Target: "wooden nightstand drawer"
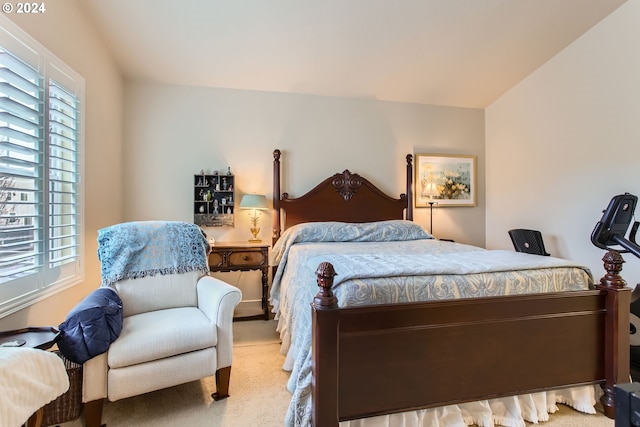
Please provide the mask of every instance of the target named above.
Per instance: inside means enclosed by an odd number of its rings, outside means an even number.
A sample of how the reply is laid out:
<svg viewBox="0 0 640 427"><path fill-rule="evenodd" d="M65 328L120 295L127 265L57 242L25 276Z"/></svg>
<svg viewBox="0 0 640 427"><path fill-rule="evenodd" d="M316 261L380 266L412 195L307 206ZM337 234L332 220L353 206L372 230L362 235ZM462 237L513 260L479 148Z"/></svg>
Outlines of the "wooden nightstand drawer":
<svg viewBox="0 0 640 427"><path fill-rule="evenodd" d="M208 258L209 268L211 272L221 272L261 270L262 294L261 303L264 314L259 317L269 320L268 290L269 248L268 244L253 244L242 242L222 242L211 245L211 251ZM242 317L247 320L256 316Z"/></svg>
<svg viewBox="0 0 640 427"><path fill-rule="evenodd" d="M208 261L210 269L214 269L221 268L224 266L224 261L223 252L211 252L209 255Z"/></svg>
<svg viewBox="0 0 640 427"><path fill-rule="evenodd" d="M236 251L229 253L228 260L228 266L231 267L239 266L250 267L261 267L266 264L267 261L263 252L259 251Z"/></svg>

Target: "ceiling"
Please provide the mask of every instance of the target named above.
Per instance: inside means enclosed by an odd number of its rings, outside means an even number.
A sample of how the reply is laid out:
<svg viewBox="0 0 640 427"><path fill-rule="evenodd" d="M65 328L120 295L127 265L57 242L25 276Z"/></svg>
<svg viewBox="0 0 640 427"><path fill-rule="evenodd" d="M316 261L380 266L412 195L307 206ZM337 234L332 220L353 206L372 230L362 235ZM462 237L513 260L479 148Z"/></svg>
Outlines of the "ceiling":
<svg viewBox="0 0 640 427"><path fill-rule="evenodd" d="M126 78L137 78L172 84L294 93L480 108L488 105L583 34L627 0L321 0L317 1L287 0L79 0L111 49Z"/></svg>

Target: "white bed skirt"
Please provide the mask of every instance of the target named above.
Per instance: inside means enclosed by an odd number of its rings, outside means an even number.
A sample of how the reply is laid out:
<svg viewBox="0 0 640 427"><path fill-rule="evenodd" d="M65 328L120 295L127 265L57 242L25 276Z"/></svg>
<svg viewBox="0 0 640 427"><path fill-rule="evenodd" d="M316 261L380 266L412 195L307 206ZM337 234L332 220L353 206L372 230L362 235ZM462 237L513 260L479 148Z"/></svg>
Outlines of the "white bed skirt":
<svg viewBox="0 0 640 427"><path fill-rule="evenodd" d="M596 400L602 393L599 386L583 386L572 388L469 403L383 416L374 417L358 420L340 422L340 427L464 427L475 424L480 427L502 426L511 427L526 427L525 421L535 424L549 420L549 414L558 411L557 403L563 403L581 412L592 414L596 413L595 406Z"/></svg>

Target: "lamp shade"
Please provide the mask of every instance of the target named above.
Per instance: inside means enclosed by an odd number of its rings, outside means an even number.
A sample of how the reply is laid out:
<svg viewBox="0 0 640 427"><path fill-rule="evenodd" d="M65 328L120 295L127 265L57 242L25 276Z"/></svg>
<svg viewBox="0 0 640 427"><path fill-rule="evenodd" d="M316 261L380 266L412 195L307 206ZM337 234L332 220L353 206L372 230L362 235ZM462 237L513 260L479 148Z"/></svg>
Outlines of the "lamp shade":
<svg viewBox="0 0 640 427"><path fill-rule="evenodd" d="M245 194L242 198L239 207L249 209L268 209L267 201L265 195Z"/></svg>
<svg viewBox="0 0 640 427"><path fill-rule="evenodd" d="M437 184L431 181L429 181L426 185L424 190L426 191L422 194L431 197L432 198L439 195Z"/></svg>

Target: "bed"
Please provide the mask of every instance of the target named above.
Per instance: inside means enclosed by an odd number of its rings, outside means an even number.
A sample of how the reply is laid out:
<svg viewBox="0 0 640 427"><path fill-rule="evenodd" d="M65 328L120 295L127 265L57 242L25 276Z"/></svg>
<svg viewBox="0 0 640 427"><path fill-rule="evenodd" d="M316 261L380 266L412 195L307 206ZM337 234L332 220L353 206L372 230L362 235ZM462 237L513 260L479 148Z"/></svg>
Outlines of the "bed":
<svg viewBox="0 0 640 427"><path fill-rule="evenodd" d="M293 198L280 190L281 151L274 150L273 280L270 297L278 323L286 369L291 371L288 387L293 394L285 424L296 426L355 426L376 425L433 426L492 425L525 426L524 421L544 422L559 402L592 414L598 397L606 416L614 418L614 384L629 382L629 289L619 274L623 260L617 252L607 252L603 258L606 274L597 284L588 269L565 260L507 251L489 251L458 243L438 241L412 221L412 155L406 156L406 192L398 198L389 197L364 178L347 170L327 178L303 196Z"/></svg>

